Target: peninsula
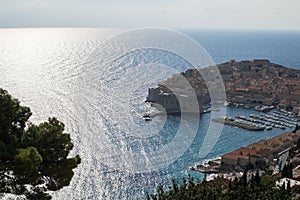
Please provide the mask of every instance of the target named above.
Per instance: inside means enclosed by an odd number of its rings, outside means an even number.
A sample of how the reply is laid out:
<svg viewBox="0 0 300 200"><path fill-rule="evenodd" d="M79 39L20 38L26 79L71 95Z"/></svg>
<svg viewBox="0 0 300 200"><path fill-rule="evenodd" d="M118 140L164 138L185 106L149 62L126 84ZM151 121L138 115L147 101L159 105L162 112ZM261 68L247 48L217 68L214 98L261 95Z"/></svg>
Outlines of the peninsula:
<svg viewBox="0 0 300 200"><path fill-rule="evenodd" d="M239 106L262 108L271 106L286 110L293 111L296 115L300 115L300 70L293 69L272 63L268 60L257 59L238 62L234 60L214 66L208 67L201 69L190 69L180 74L175 74L165 81L158 84L158 87L154 88L149 88L148 95L146 101L150 102L154 105L157 104L164 107L167 114L180 113L180 106L178 98L188 98L188 96L185 92L185 87L179 80L181 75L186 79L194 90L200 107L199 111L203 113L208 105L215 102L211 102L210 93L203 75L208 75L213 68L217 68L220 73L224 84L226 95L226 100L221 103L232 104ZM169 88L178 88L176 91ZM210 87L210 91L215 88Z"/></svg>

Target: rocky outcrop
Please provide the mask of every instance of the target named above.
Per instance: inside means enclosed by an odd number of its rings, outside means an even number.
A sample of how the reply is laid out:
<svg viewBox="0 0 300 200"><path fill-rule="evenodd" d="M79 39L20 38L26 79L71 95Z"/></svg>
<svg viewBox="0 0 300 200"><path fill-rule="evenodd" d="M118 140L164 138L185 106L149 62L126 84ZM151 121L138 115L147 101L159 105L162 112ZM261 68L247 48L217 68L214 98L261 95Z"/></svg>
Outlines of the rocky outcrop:
<svg viewBox="0 0 300 200"><path fill-rule="evenodd" d="M210 94L213 90L217 90L221 84L214 82L216 80L223 81L225 87L226 99L227 102L243 104L250 106L265 105L276 105L285 108L292 108L300 105L300 71L272 63L268 60L257 60L238 61L233 60L214 66L201 69L190 69L180 74L174 74L172 77L161 83L155 88L149 88L147 99L147 101L158 104L164 107L167 113L177 113L181 110L180 106L182 105L181 101L185 102L190 100L189 99L194 93L199 105L201 113L203 110L203 106L210 103L214 98L217 102L217 97L211 98ZM213 82L208 77L217 76L216 73L211 73L215 67L218 70L222 78L215 77ZM188 89L192 87L193 93Z"/></svg>

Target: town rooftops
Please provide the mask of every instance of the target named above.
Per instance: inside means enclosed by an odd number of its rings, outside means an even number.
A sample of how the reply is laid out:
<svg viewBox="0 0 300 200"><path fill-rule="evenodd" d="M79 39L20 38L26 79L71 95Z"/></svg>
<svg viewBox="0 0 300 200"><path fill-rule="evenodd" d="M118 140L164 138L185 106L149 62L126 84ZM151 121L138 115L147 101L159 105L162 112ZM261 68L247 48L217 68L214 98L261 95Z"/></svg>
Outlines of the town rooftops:
<svg viewBox="0 0 300 200"><path fill-rule="evenodd" d="M240 92L248 92L249 90L249 88L236 88L235 91Z"/></svg>
<svg viewBox="0 0 300 200"><path fill-rule="evenodd" d="M257 154L258 150L252 149L247 147L243 147L241 148L236 150L231 153L238 155L242 155L247 156Z"/></svg>
<svg viewBox="0 0 300 200"><path fill-rule="evenodd" d="M238 160L240 158L247 159L250 157L248 156L238 155L231 152L232 153L228 153L222 156L223 160L225 158L234 160Z"/></svg>
<svg viewBox="0 0 300 200"><path fill-rule="evenodd" d="M253 149L245 147L243 147L241 148L236 150L232 152L226 154L221 157L223 158L227 158L231 159L236 160L239 158L249 159L248 158L250 157L248 156L257 155L258 151L258 150Z"/></svg>

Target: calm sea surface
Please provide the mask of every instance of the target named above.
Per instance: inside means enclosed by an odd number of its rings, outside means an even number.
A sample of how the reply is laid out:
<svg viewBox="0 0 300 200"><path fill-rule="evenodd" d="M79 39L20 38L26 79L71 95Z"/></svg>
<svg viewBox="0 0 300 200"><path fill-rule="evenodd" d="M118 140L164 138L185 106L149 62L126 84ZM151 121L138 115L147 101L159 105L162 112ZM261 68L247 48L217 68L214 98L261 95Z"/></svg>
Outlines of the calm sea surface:
<svg viewBox="0 0 300 200"><path fill-rule="evenodd" d="M190 173L197 178L202 178L202 175L189 171L188 167L204 160L215 158L227 152L248 144L280 134L283 130L275 129L271 131L253 132L226 126L220 135L215 137L213 143L205 141L212 114L203 114L200 120L193 118L182 120L178 116L158 117L147 123L140 117L149 108L144 103L149 87L155 86L157 82L165 79L178 70L192 67L187 61L175 53L153 48L143 48L118 55L118 50L123 49L135 43L134 35L128 38L116 39L110 38L123 30L111 29L90 29L86 28L72 29L63 28L37 29L0 29L0 87L4 88L25 105L30 107L34 113L30 121L37 123L44 121L51 116L55 116L65 123L67 132L71 133L75 145L72 155L80 154L83 163L76 169L70 186L52 194L55 199L127 199L144 198L146 192L153 192L158 184L168 185L172 177L179 178ZM204 31L183 31L188 35L201 44L216 63L226 62L232 59L239 60L261 58L269 59L273 62L300 70L300 32L210 31ZM169 154L154 154L173 140L181 126L185 127L186 135L180 138L181 143L168 149ZM245 115L257 112L247 109L240 109L228 107L226 111L228 116ZM210 150L202 157L200 149ZM185 66L178 69L174 66ZM191 132L197 127L195 134Z"/></svg>

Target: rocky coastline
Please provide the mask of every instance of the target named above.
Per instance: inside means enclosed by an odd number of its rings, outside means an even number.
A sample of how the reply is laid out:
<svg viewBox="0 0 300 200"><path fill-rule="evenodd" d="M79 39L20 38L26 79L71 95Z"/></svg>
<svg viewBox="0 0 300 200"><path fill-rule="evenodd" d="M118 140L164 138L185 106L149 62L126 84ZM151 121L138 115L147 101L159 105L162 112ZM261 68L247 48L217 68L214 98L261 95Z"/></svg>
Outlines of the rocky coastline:
<svg viewBox="0 0 300 200"><path fill-rule="evenodd" d="M180 74L175 74L167 80L162 82L155 88L149 88L146 100L154 105L162 106L167 114L178 114L183 110L181 107L182 102L189 102L192 95L195 94L199 106L199 110L194 108L186 109L187 112L198 112L203 113L209 111L211 105L220 104L240 106L248 108L254 108L261 109L273 107L293 111L296 115L300 115L300 70L296 70L272 63L268 60L257 59L256 60L238 61L232 60L228 62L201 69L190 69ZM208 83L205 77L211 76L212 69L217 67L225 87L226 99L213 102L210 93L218 89L219 85ZM182 76L187 81L195 93L187 92L189 87L181 79Z"/></svg>

